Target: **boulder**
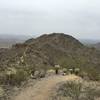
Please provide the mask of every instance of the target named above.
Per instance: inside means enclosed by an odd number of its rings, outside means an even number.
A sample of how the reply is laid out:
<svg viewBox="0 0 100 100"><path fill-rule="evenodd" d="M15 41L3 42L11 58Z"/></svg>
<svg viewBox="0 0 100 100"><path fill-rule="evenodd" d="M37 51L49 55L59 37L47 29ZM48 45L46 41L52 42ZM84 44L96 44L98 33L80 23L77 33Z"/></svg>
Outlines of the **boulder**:
<svg viewBox="0 0 100 100"><path fill-rule="evenodd" d="M31 73L31 78L34 79L35 79L39 78L40 74L40 71L35 71L33 76Z"/></svg>
<svg viewBox="0 0 100 100"><path fill-rule="evenodd" d="M39 78L40 76L40 78L44 78L46 74L46 71L44 70L40 70Z"/></svg>

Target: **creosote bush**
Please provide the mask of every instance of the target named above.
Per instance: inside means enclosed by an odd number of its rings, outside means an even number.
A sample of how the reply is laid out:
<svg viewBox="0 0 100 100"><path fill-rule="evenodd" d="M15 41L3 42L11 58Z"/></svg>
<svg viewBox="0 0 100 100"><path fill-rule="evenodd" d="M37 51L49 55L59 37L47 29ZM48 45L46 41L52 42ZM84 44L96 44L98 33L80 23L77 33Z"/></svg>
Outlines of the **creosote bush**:
<svg viewBox="0 0 100 100"><path fill-rule="evenodd" d="M20 69L18 70L17 70L16 74L11 74L9 77L9 84L14 85L20 85L21 83L22 82L26 80L28 76L28 73L25 71L21 69Z"/></svg>
<svg viewBox="0 0 100 100"><path fill-rule="evenodd" d="M1 86L0 89L0 100L4 97L4 93L5 93L3 88Z"/></svg>
<svg viewBox="0 0 100 100"><path fill-rule="evenodd" d="M16 72L14 73L11 71L5 71L0 74L0 84L3 85L1 84L5 85L9 85L13 86L17 85L21 85L21 83L27 79L29 75L28 72L22 69L16 69Z"/></svg>
<svg viewBox="0 0 100 100"><path fill-rule="evenodd" d="M91 83L83 81L69 81L65 83L60 86L60 89L59 87L57 94L58 92L57 96L60 98L63 97L64 99L53 99L56 100L65 100L66 97L66 100L97 100L95 99L100 97L100 85L97 85L97 83Z"/></svg>
<svg viewBox="0 0 100 100"><path fill-rule="evenodd" d="M88 76L90 80L96 81L100 81L100 72L94 68L92 69L90 69L89 73L88 71Z"/></svg>
<svg viewBox="0 0 100 100"><path fill-rule="evenodd" d="M69 96L72 100L80 100L80 96L82 91L82 84L83 83L79 82L70 81L68 82L67 83L63 85L62 90L63 88L63 96L67 96L65 97Z"/></svg>

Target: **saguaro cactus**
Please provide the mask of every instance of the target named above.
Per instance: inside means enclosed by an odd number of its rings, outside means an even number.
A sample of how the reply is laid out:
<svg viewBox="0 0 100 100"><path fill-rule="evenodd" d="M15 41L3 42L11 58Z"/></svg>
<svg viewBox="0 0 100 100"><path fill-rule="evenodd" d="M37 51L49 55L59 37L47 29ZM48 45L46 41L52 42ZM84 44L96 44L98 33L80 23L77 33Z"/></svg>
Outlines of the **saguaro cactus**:
<svg viewBox="0 0 100 100"><path fill-rule="evenodd" d="M73 69L71 67L69 70L70 74L73 74Z"/></svg>
<svg viewBox="0 0 100 100"><path fill-rule="evenodd" d="M77 76L79 74L80 70L79 68L75 68L74 72Z"/></svg>
<svg viewBox="0 0 100 100"><path fill-rule="evenodd" d="M59 73L60 65L55 65L55 73L58 74Z"/></svg>

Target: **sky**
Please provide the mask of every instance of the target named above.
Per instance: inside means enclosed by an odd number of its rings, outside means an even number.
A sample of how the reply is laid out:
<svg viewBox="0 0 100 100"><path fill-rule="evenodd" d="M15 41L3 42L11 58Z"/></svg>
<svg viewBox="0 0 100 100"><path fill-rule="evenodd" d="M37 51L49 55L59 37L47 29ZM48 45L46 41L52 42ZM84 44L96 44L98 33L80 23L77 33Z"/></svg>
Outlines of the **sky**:
<svg viewBox="0 0 100 100"><path fill-rule="evenodd" d="M100 0L0 0L0 34L10 34L15 35L13 34L24 35L38 35L42 34L55 32L60 33L65 33L73 36L77 38L90 39L100 39Z"/></svg>

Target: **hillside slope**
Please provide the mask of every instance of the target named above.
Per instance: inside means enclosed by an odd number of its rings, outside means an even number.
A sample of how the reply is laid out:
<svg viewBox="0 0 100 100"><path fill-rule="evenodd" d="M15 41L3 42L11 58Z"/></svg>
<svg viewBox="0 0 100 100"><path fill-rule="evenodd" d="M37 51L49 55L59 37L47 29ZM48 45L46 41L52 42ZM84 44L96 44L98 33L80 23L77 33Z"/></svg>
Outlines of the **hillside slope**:
<svg viewBox="0 0 100 100"><path fill-rule="evenodd" d="M100 43L96 43L98 44L94 44L93 47L94 47L98 50L100 50Z"/></svg>
<svg viewBox="0 0 100 100"><path fill-rule="evenodd" d="M82 70L88 71L91 70L100 70L100 52L93 48L89 48L85 46L76 39L71 36L61 33L54 33L46 35L46 34L34 39L29 40L22 44L17 44L12 46L12 48L5 51L0 56L0 68L3 69L7 68L8 67L21 68L28 69L26 68L39 69L46 69L53 68L55 64L57 64L61 65L61 67L71 68L74 67L78 67Z"/></svg>

